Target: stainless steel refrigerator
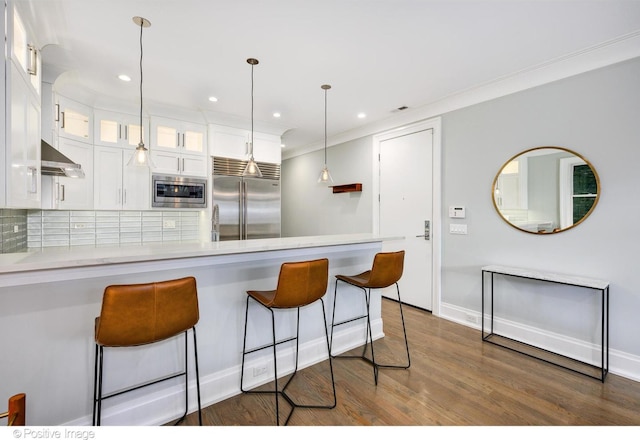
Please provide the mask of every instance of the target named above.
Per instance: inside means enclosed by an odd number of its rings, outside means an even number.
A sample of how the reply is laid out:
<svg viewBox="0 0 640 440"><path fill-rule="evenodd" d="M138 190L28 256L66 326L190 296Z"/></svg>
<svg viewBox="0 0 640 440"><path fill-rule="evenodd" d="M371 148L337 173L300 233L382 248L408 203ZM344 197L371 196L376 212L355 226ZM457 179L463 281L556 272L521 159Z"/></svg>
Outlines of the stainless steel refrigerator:
<svg viewBox="0 0 640 440"><path fill-rule="evenodd" d="M252 239L280 237L281 229L281 206L280 165L257 162L264 177L260 178L253 178L241 177L247 161L218 157L214 157L212 201L213 212L212 227L212 240L217 241Z"/></svg>

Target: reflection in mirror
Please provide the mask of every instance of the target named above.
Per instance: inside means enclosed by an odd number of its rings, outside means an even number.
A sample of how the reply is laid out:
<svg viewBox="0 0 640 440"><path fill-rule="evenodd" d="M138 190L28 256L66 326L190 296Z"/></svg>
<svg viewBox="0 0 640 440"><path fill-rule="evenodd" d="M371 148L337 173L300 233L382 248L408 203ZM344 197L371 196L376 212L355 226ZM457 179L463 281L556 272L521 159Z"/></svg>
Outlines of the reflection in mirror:
<svg viewBox="0 0 640 440"><path fill-rule="evenodd" d="M599 197L599 177L590 163L577 153L561 147L538 147L523 152L513 157L503 165L493 182L493 202L501 217L511 225L523 231L538 234L559 232L574 227L585 219L594 209Z"/></svg>

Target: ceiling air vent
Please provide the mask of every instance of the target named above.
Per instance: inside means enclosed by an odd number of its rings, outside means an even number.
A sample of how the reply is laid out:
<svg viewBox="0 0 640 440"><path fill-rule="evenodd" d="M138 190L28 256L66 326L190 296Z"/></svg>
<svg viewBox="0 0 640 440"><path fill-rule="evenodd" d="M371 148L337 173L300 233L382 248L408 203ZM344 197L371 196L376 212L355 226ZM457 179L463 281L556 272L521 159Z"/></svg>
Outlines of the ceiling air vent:
<svg viewBox="0 0 640 440"><path fill-rule="evenodd" d="M401 106L393 110L391 111L393 112L398 112L403 111L408 109L408 107L406 106Z"/></svg>

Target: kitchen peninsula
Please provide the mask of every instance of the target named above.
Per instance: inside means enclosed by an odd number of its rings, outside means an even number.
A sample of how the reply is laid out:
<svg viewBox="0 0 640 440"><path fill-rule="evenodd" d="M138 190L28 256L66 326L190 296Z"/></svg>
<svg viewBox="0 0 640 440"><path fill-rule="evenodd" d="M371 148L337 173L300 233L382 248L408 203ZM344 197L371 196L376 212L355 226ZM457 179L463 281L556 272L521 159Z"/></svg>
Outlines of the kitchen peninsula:
<svg viewBox="0 0 640 440"><path fill-rule="evenodd" d="M24 392L28 395L29 425L87 425L91 423L94 357L93 329L95 317L99 315L103 291L107 285L140 283L194 276L197 281L200 315L197 331L202 405L206 406L239 393L239 382L246 289L275 289L280 266L283 262L322 258L329 258L329 285L325 301L328 320L333 298L334 276L339 273L356 273L369 268L375 253L381 251L383 243L402 239L398 237L382 237L371 234L340 235L219 242L203 242L111 247L66 248L0 255L0 332L5 336L3 344L3 361L0 366L0 396ZM178 380L110 399L103 407L103 425L158 425L174 419L180 412L182 386ZM106 367L105 390L114 390L174 371L179 364L175 351L183 351L183 339L179 338L153 347L114 350ZM300 361L302 367L324 360L327 356L323 328L313 320L301 329ZM364 326L355 324L334 335L334 351L342 351L364 343ZM273 369L268 357L255 356L247 366L249 379L256 385L272 380ZM379 295L372 297L372 322L374 338L383 336ZM270 324L266 313L263 320L257 319L249 337L258 342ZM283 346L283 359L279 366L285 374L293 365L292 347ZM279 321L277 331L284 335L293 330L293 314ZM196 409L194 367L190 365L190 412ZM340 303L346 308L362 308L360 297L355 295L352 303ZM267 373L256 374L267 365Z"/></svg>

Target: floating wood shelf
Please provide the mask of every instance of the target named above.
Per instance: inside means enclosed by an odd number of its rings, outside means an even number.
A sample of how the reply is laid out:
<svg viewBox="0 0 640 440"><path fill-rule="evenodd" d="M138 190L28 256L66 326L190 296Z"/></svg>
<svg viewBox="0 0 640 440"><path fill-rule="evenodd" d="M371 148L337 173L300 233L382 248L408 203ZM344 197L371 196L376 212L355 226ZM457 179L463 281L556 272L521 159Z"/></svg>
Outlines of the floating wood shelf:
<svg viewBox="0 0 640 440"><path fill-rule="evenodd" d="M362 190L362 184L360 183L351 183L353 184L349 184L332 186L333 191L334 195L335 193L356 192L361 192Z"/></svg>

